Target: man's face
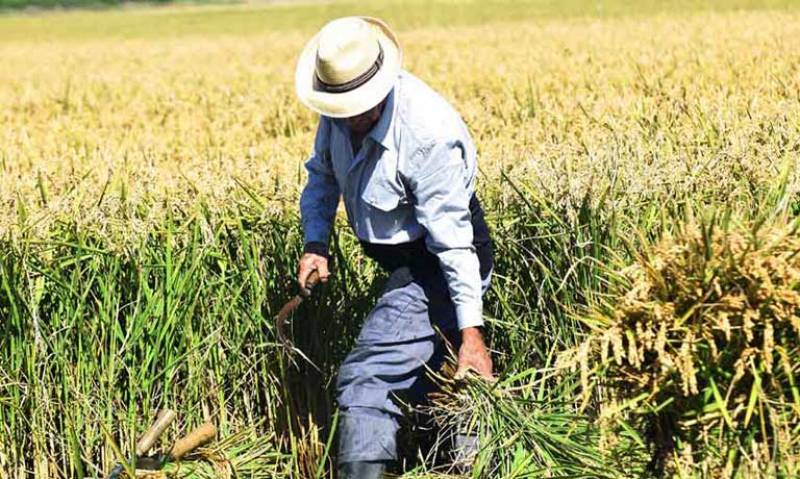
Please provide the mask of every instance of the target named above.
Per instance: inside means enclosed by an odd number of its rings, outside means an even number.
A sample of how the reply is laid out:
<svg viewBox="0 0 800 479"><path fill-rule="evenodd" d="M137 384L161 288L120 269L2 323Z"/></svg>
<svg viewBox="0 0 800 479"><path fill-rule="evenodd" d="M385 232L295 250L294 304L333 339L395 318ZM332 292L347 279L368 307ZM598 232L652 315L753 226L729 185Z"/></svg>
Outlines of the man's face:
<svg viewBox="0 0 800 479"><path fill-rule="evenodd" d="M370 131L379 119L382 111L383 103L382 103L359 115L346 118L343 120L351 131L358 134L364 134Z"/></svg>

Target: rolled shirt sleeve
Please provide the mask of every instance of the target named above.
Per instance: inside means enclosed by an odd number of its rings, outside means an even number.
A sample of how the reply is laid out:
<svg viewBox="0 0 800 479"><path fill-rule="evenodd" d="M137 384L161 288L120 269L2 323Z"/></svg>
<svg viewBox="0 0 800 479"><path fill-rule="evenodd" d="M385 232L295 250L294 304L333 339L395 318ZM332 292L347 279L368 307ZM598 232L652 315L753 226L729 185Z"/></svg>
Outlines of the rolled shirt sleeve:
<svg viewBox="0 0 800 479"><path fill-rule="evenodd" d="M300 203L301 219L307 251L318 252L327 252L329 238L338 205L340 194L340 190L333 171L329 146L330 121L321 116L317 131L312 154L305 164L308 174L308 181L301 194Z"/></svg>
<svg viewBox="0 0 800 479"><path fill-rule="evenodd" d="M427 231L426 244L428 250L437 255L455 306L459 329L483 325L480 267L473 243L473 233L469 204L471 194L465 179L465 163L462 157L462 146L457 142L438 141L418 151L415 163L419 165L407 180L415 202L414 206L417 220Z"/></svg>

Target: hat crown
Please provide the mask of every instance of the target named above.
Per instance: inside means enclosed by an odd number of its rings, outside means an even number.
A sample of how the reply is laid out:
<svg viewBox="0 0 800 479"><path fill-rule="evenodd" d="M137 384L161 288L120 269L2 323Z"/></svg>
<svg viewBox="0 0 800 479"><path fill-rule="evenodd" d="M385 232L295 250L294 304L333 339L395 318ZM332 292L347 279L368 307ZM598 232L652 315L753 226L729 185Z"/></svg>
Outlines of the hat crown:
<svg viewBox="0 0 800 479"><path fill-rule="evenodd" d="M372 27L364 20L350 17L336 20L329 23L320 31L316 62L316 73L319 79L327 84L334 85L344 84L358 77L368 71L374 64L380 53L380 48L376 33Z"/></svg>

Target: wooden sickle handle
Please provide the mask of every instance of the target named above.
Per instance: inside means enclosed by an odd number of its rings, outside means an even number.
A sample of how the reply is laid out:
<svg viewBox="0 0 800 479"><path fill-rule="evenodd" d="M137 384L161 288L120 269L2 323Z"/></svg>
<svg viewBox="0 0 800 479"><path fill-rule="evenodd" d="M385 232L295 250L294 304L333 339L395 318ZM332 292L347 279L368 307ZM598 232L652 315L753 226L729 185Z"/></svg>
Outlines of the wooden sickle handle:
<svg viewBox="0 0 800 479"><path fill-rule="evenodd" d="M136 446L136 456L143 456L150 450L161 435L169 425L173 422L176 417L176 413L173 411L168 409L160 412L155 422L147 432L141 437Z"/></svg>
<svg viewBox="0 0 800 479"><path fill-rule="evenodd" d="M306 280L305 287L301 289L300 294L302 297L306 297L310 296L313 289L319 283L320 279L319 273L316 269L311 272Z"/></svg>
<svg viewBox="0 0 800 479"><path fill-rule="evenodd" d="M215 438L217 430L213 423L208 422L198 427L175 443L170 454L172 460L179 460L192 451L201 446L206 444Z"/></svg>

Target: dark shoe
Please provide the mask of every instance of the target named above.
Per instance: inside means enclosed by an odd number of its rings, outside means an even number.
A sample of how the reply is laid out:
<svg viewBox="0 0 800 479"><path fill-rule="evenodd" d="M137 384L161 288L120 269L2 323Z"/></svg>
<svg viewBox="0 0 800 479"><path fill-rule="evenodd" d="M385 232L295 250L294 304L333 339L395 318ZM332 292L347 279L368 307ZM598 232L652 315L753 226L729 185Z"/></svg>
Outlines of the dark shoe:
<svg viewBox="0 0 800 479"><path fill-rule="evenodd" d="M383 462L373 462L360 461L354 462L340 463L338 470L338 479L381 479L386 468L386 464Z"/></svg>

